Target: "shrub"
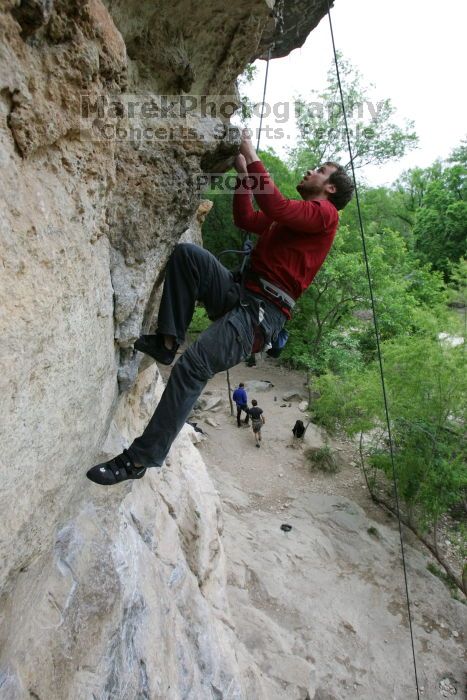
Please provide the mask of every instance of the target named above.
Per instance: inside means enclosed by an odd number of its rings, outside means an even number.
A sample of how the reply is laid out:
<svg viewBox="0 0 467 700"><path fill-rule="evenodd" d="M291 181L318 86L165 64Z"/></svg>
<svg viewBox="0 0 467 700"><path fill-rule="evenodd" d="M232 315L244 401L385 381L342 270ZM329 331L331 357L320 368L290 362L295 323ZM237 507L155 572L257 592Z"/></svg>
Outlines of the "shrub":
<svg viewBox="0 0 467 700"><path fill-rule="evenodd" d="M327 473L336 473L339 469L338 465L328 445L318 448L308 448L305 452L305 456L309 462L310 470L318 470Z"/></svg>
<svg viewBox="0 0 467 700"><path fill-rule="evenodd" d="M189 327L187 331L191 334L197 334L202 332L207 329L211 322L204 308L200 306L196 306L193 318Z"/></svg>

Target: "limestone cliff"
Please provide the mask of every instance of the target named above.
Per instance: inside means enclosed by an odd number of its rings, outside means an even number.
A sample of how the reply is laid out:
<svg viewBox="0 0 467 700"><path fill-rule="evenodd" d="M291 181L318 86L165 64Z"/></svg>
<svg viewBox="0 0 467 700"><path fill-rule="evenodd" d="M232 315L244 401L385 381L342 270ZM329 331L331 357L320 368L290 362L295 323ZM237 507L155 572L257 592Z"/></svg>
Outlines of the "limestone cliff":
<svg viewBox="0 0 467 700"><path fill-rule="evenodd" d="M190 114L190 139L176 132L177 118L167 115L164 127L175 127L170 138L150 141L102 136L96 104L121 96L120 106L141 91L178 96L186 94L235 95L235 79L247 62L263 54L273 41L275 55L282 55L301 43L325 10L322 0L247 0L234 3L132 0L3 0L0 10L1 315L0 322L2 429L0 500L0 697L16 699L251 698L263 698L261 675L236 637L226 601L220 502L187 434L182 434L171 454L171 466L160 476L152 474L140 483L105 491L85 482L84 471L102 456L114 454L146 424L161 386L156 366L140 373L131 345L134 339L155 320L162 270L169 254L194 217L201 197L195 181L207 169L222 169L237 147L225 115ZM148 117L115 114L118 121L141 131L147 127ZM83 129L83 108L91 110L97 135Z"/></svg>

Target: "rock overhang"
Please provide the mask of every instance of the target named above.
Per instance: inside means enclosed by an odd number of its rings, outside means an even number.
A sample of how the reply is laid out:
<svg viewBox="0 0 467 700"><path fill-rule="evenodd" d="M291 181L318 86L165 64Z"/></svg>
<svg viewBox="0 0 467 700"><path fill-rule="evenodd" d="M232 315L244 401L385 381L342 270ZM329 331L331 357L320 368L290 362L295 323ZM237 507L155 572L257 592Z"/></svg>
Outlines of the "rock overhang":
<svg viewBox="0 0 467 700"><path fill-rule="evenodd" d="M129 59L133 64L140 83L187 92L232 92L236 77L243 71L246 64L258 58L266 58L271 48L271 58L279 58L302 46L307 37L326 13L330 3L326 0L245 0L231 4L226 10L225 3L219 0L195 4L189 0L164 1L157 4L147 0L128 3L123 0L106 0L106 5L125 41ZM171 45L169 51L162 48Z"/></svg>

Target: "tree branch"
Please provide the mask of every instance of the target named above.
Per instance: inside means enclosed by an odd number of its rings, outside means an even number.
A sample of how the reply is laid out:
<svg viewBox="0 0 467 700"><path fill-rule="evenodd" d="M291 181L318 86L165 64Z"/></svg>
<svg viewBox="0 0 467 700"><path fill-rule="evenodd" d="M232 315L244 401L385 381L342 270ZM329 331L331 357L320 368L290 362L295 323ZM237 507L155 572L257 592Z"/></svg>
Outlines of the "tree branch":
<svg viewBox="0 0 467 700"><path fill-rule="evenodd" d="M418 531L416 527L412 524L391 505L384 499L377 495L371 488L364 462L362 439L363 433L361 433L359 449L361 466L365 480L370 496L374 502L387 510L392 514L399 517L402 523L416 535L416 536L427 548L444 569L446 573L464 595L467 595L467 591L463 581L459 576L457 576L448 563L439 553L436 543L432 544Z"/></svg>

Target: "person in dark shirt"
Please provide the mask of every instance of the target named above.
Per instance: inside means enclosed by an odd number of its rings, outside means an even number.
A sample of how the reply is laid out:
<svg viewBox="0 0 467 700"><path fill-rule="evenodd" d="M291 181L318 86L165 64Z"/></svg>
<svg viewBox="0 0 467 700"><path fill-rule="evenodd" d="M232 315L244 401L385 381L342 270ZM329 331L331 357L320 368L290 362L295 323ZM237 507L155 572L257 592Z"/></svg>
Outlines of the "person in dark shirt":
<svg viewBox="0 0 467 700"><path fill-rule="evenodd" d="M244 422L245 425L248 425L249 421L248 402L246 390L244 388L244 383L240 382L238 388L233 391L233 399L236 404L237 410L237 423L238 427L241 427L241 414L243 410L246 415Z"/></svg>
<svg viewBox="0 0 467 700"><path fill-rule="evenodd" d="M252 428L256 443L256 447L259 449L262 438L261 433L261 429L265 422L263 411L257 404L257 400L253 399L252 402L252 408L249 409L249 414L252 420Z"/></svg>
<svg viewBox="0 0 467 700"><path fill-rule="evenodd" d="M234 222L241 228L260 236L251 256L249 274L243 288L210 252L188 242L176 246L167 264L156 334L140 336L133 347L166 365L172 364L193 316L196 301L202 302L212 323L178 359L155 411L144 432L121 454L88 470L87 477L96 483L106 486L143 477L147 468L160 468L208 380L217 373L231 368L254 353L272 346L291 313L296 300L312 282L330 249L338 226L338 212L352 199L353 183L340 165L329 162L306 172L297 187L301 200L288 199L282 195L259 159L247 130L243 135L240 152L235 161L238 178L233 205ZM254 211L252 204L253 194L261 211ZM263 186L254 189L254 180L261 181Z"/></svg>

